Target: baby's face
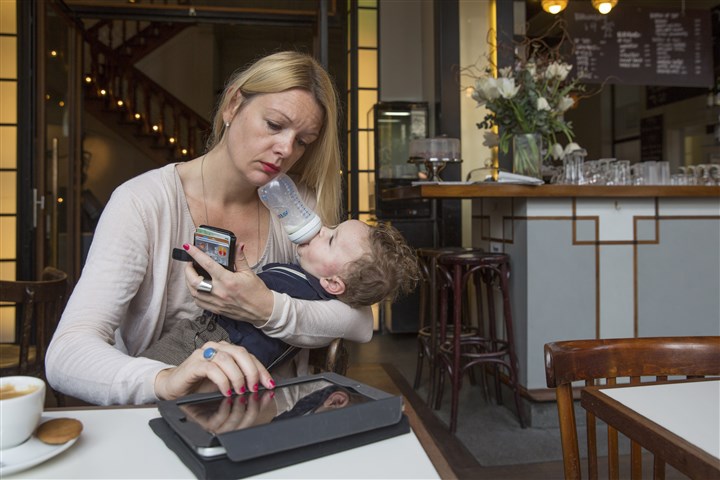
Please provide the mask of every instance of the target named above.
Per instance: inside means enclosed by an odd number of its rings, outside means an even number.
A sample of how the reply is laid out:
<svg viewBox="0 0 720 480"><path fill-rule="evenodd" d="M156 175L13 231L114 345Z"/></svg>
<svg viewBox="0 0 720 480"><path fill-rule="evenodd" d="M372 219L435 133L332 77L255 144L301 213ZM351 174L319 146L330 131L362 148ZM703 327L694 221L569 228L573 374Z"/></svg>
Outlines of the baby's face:
<svg viewBox="0 0 720 480"><path fill-rule="evenodd" d="M318 278L328 278L336 275L341 276L345 265L360 258L364 254L370 251L369 238L369 225L357 220L348 220L333 228L322 227L320 231L309 243L298 246L298 255L300 266L310 274Z"/></svg>

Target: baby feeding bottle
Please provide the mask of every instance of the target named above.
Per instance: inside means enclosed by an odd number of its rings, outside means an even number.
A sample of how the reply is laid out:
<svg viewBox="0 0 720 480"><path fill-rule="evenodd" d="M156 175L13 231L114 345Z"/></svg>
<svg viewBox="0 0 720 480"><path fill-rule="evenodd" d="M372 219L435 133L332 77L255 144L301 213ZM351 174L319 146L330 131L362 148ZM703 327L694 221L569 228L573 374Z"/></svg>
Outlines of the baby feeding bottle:
<svg viewBox="0 0 720 480"><path fill-rule="evenodd" d="M281 173L268 183L258 189L258 193L261 200L275 216L279 219L290 239L293 243L300 244L309 242L321 230L321 221L317 214L306 206L300 197L294 182L285 174Z"/></svg>

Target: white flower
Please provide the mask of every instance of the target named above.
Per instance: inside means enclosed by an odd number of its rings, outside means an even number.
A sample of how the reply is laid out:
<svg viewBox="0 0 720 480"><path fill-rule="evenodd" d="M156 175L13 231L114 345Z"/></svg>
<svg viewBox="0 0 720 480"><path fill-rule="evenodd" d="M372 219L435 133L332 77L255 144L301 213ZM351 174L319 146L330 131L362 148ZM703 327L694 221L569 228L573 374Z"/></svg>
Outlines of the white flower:
<svg viewBox="0 0 720 480"><path fill-rule="evenodd" d="M564 112L574 105L574 101L572 97L567 96L563 96L559 101L558 104L558 108L560 112Z"/></svg>
<svg viewBox="0 0 720 480"><path fill-rule="evenodd" d="M565 147L564 154L567 155L573 152L578 150L582 150L582 149L577 143L573 142L571 142Z"/></svg>
<svg viewBox="0 0 720 480"><path fill-rule="evenodd" d="M482 144L490 148L497 147L499 144L499 136L494 132L490 130L487 130L483 132L484 139Z"/></svg>
<svg viewBox="0 0 720 480"><path fill-rule="evenodd" d="M526 66L526 70L529 72L532 77L536 79L537 77L537 68L535 63L533 62L528 62Z"/></svg>
<svg viewBox="0 0 720 480"><path fill-rule="evenodd" d="M562 159L565 157L565 153L561 145L557 143L554 143L550 148L550 153L553 158L553 159L558 160Z"/></svg>
<svg viewBox="0 0 720 480"><path fill-rule="evenodd" d="M515 80L512 78L498 78L497 81L497 88L501 96L506 99L511 99L516 95L520 88L520 86L515 86Z"/></svg>
<svg viewBox="0 0 720 480"><path fill-rule="evenodd" d="M475 90L472 95L472 98L481 104L494 100L500 96L500 93L498 89L498 81L492 77L482 77L475 82Z"/></svg>
<svg viewBox="0 0 720 480"><path fill-rule="evenodd" d="M543 97L538 97L536 107L538 111L549 111L552 109L551 108L547 100Z"/></svg>
<svg viewBox="0 0 720 480"><path fill-rule="evenodd" d="M545 77L548 79L556 78L562 81L566 78L572 68L572 65L564 63L552 62L547 68L545 72Z"/></svg>
<svg viewBox="0 0 720 480"><path fill-rule="evenodd" d="M509 67L504 67L499 70L499 77L510 78L512 75L512 67L507 66Z"/></svg>

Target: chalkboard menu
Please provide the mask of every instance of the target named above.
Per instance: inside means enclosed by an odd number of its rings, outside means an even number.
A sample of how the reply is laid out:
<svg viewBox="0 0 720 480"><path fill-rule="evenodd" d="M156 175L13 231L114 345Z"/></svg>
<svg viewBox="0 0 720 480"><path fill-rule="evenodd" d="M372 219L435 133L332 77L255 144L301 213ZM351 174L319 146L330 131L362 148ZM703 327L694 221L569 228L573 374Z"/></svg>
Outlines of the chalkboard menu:
<svg viewBox="0 0 720 480"><path fill-rule="evenodd" d="M710 11L671 9L624 6L622 2L607 15L600 14L587 2L570 2L565 14L568 32L575 45L574 58L575 74L587 83L615 83L620 84L713 87L713 73L711 16Z"/></svg>
<svg viewBox="0 0 720 480"><path fill-rule="evenodd" d="M663 145L664 137L663 133L664 129L662 115L658 115L641 119L640 130L641 156L642 161L663 161Z"/></svg>

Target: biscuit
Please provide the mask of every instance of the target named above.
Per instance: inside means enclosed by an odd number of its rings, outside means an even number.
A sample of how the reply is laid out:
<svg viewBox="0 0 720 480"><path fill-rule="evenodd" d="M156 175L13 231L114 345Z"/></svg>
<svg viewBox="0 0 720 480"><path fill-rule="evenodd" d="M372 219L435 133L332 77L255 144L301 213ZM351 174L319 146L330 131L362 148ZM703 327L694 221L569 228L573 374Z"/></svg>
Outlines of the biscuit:
<svg viewBox="0 0 720 480"><path fill-rule="evenodd" d="M65 443L79 436L83 428L82 424L79 420L70 418L57 418L46 421L39 426L36 432L37 438L43 442L48 444L57 445Z"/></svg>

